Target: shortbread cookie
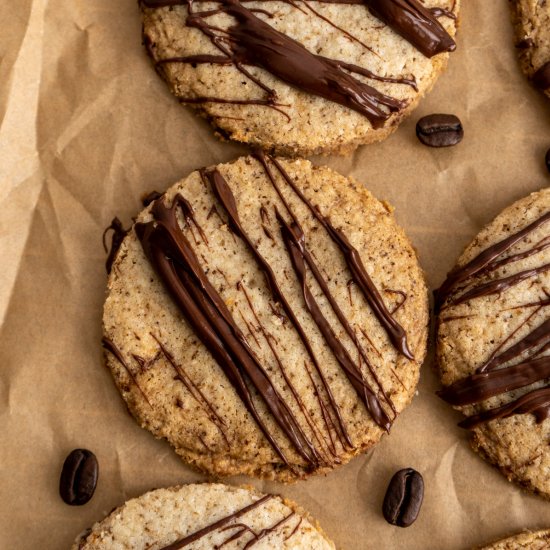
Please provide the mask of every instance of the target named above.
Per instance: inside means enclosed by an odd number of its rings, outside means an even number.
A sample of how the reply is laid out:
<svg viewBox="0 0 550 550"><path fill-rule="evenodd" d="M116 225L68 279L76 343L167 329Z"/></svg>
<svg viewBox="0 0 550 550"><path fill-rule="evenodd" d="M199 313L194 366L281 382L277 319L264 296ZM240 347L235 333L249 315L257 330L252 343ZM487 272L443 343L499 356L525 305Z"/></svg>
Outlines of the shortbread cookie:
<svg viewBox="0 0 550 550"><path fill-rule="evenodd" d="M182 548L189 550L210 550L215 548L242 549L305 549L326 550L335 549L334 545L303 510L293 503L274 495L265 495L252 490L216 484L196 484L152 491L129 501L109 514L105 519L97 523L74 543L72 550L174 550Z"/></svg>
<svg viewBox="0 0 550 550"><path fill-rule="evenodd" d="M500 468L507 478L548 498L550 494L550 309L550 189L544 189L513 204L482 230L461 256L456 267L436 294L436 301L440 309L437 350L439 367L444 389L440 395L468 417L460 424L471 431L473 447L486 459Z"/></svg>
<svg viewBox="0 0 550 550"><path fill-rule="evenodd" d="M195 172L145 209L123 242L110 275L104 314L104 343L108 365L129 408L142 426L169 441L185 461L208 473L220 475L244 474L290 481L330 469L374 445L413 397L426 347L428 311L426 286L414 251L386 205L377 201L360 185L324 168L315 168L307 161L288 162L258 153L233 163Z"/></svg>
<svg viewBox="0 0 550 550"><path fill-rule="evenodd" d="M192 106L212 123L219 135L279 153L294 155L352 151L358 145L382 140L391 133L431 87L446 64L449 53L457 47L454 41L460 0L222 0L215 2L204 0L142 0L144 42L158 72L167 82L173 94L183 103Z"/></svg>
<svg viewBox="0 0 550 550"><path fill-rule="evenodd" d="M519 52L521 66L523 71L536 87L550 97L550 3L545 0L511 0L516 38L516 46Z"/></svg>
<svg viewBox="0 0 550 550"><path fill-rule="evenodd" d="M550 530L545 531L529 532L519 534L483 547L479 550L547 550L550 546Z"/></svg>

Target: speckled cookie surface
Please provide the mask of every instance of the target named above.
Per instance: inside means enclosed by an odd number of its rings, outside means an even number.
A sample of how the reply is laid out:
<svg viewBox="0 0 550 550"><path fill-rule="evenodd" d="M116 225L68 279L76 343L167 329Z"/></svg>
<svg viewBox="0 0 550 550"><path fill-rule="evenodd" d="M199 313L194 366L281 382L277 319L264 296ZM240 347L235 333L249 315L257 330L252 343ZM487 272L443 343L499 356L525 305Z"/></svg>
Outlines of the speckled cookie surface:
<svg viewBox="0 0 550 550"><path fill-rule="evenodd" d="M206 277L232 327L223 344L243 374L244 395L210 344L210 353L147 258L134 227L121 246L111 272L104 311L104 335L109 343L105 358L127 405L140 424L158 437L166 438L185 461L204 471L218 475L244 474L287 481L329 470L373 446L413 397L426 349L428 312L426 286L414 251L388 206L373 198L363 186L326 168L314 168L308 161L286 161L265 157L265 166L254 156L208 170L221 176L231 190L241 229L249 240L249 245L228 220L228 212L214 194L212 182L197 171L168 190L164 198L141 213L136 221L147 224L152 218L151 208L166 210L180 193L194 208L194 221L186 222L177 208L178 234L187 239ZM382 301L373 309L340 247L336 245L327 227L346 237ZM283 225L302 228L306 262L301 280L283 235ZM278 397L277 409L270 409L249 375L251 369L270 386L267 395ZM296 445L278 420L284 409L301 443ZM388 323L402 335L409 354L389 335ZM274 284L269 286L259 256L271 268ZM238 346L248 356L241 360L234 352ZM377 315L386 310L386 325Z"/></svg>
<svg viewBox="0 0 550 550"><path fill-rule="evenodd" d="M548 416L550 405L548 342L550 338L549 322L550 262L550 189L544 189L513 204L482 230L458 260L459 273L465 273L464 267L485 257L485 266L474 275L459 281L447 295L439 295L442 305L439 315L437 350L440 373L444 386L455 384L454 398L467 400L453 401L448 387L441 394L468 417L464 422L471 428L471 439L474 449L503 472L507 478L545 497L550 497L550 420ZM512 244L496 256L489 253L499 243Z"/></svg>
<svg viewBox="0 0 550 550"><path fill-rule="evenodd" d="M209 120L222 136L261 147L280 154L295 155L351 151L361 144L379 141L387 137L413 109L421 98L431 87L446 65L449 53L441 53L429 58L377 18L360 2L342 3L291 1L246 2L242 4L258 18L302 45L313 54L365 69L383 78L415 79L417 90L407 83L384 82L353 72L353 77L368 84L385 95L404 102L381 127L375 129L366 116L348 107L302 90L277 77L264 68L244 64L242 73L234 65L221 63L219 59L230 42L223 42L226 31L233 19L225 14L209 15L205 21L211 26L221 50L196 25L188 26L188 9L186 5L152 8L142 2L144 41L159 73L167 82L173 94ZM452 37L455 33L460 0L427 0L421 4L427 8L444 8L448 13L438 14L437 20ZM209 2L195 3L192 9L202 12L219 9L219 5ZM273 93L278 107L263 105ZM311 62L291 72L307 72ZM205 55L218 59L216 63L207 63ZM215 98L208 103L203 98ZM179 61L166 62L176 57Z"/></svg>
<svg viewBox="0 0 550 550"><path fill-rule="evenodd" d="M263 549L330 550L336 547L315 524L307 514L293 503L272 495L265 495L252 490L216 484L196 484L186 486L155 490L127 502L92 527L90 531L79 537L73 546L73 550L158 550L182 547L191 550L209 550L222 547L232 550L248 548Z"/></svg>
<svg viewBox="0 0 550 550"><path fill-rule="evenodd" d="M511 4L516 37L516 47L519 53L521 68L526 75L534 84L550 98L550 3L545 0L510 0Z"/></svg>
<svg viewBox="0 0 550 550"><path fill-rule="evenodd" d="M532 532L524 533L510 537L481 548L478 550L518 550L522 549L529 550L543 550L550 547L550 530L544 531Z"/></svg>

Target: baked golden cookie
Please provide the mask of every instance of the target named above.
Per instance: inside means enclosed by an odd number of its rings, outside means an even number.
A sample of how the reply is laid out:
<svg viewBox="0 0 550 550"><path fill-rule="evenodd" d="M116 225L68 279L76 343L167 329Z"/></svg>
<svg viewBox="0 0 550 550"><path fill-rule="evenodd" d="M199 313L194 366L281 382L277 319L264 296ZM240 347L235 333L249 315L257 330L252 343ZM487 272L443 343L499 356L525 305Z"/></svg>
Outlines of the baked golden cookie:
<svg viewBox="0 0 550 550"><path fill-rule="evenodd" d="M335 549L334 545L307 514L295 504L274 495L265 495L254 490L215 484L196 484L164 489L158 489L131 500L115 510L76 540L72 550L175 550L182 548L189 550L211 550L215 548L247 549L328 550Z"/></svg>
<svg viewBox="0 0 550 550"><path fill-rule="evenodd" d="M213 124L219 135L282 154L295 155L353 151L358 145L382 140L391 133L431 87L445 66L450 52L456 48L454 39L460 0L320 0L222 0L215 2L200 0L141 0L144 42L157 70L180 101L195 108Z"/></svg>
<svg viewBox="0 0 550 550"><path fill-rule="evenodd" d="M550 310L550 189L544 189L521 200L506 209L482 230L461 256L445 282L436 293L436 301L439 308L437 350L439 369L444 388L440 396L467 415L461 426L471 430L473 448L486 459L497 466L508 478L545 497L550 497Z"/></svg>
<svg viewBox="0 0 550 550"><path fill-rule="evenodd" d="M516 38L516 46L519 52L521 66L523 71L536 87L550 97L550 3L539 0L510 0L512 9Z"/></svg>
<svg viewBox="0 0 550 550"><path fill-rule="evenodd" d="M414 394L426 348L428 314L426 286L412 246L394 220L390 208L373 198L362 186L326 168L314 168L307 160L287 161L260 154L196 172L174 186L142 212L117 253L109 279L104 314L104 341L107 363L133 416L156 436L166 438L185 461L206 472L217 475L245 474L287 481L330 470L376 444Z"/></svg>
<svg viewBox="0 0 550 550"><path fill-rule="evenodd" d="M494 543L479 549L480 550L547 550L550 546L550 530L543 531L522 533Z"/></svg>

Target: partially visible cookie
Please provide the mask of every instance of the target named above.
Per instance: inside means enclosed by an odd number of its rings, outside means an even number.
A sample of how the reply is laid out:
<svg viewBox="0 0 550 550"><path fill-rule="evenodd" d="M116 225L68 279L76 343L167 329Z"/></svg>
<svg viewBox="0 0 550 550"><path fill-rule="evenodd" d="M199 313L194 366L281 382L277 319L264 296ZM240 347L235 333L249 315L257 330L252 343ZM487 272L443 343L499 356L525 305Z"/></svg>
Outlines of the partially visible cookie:
<svg viewBox="0 0 550 550"><path fill-rule="evenodd" d="M545 497L550 498L550 195L550 187L517 201L483 229L460 257L456 266L435 296L439 309L437 347L438 364L444 388L439 394L467 416L460 426L471 430L472 445L483 457L500 468L507 478Z"/></svg>
<svg viewBox="0 0 550 550"><path fill-rule="evenodd" d="M237 488L220 484L195 484L164 489L158 489L126 502L78 538L73 545L72 550L175 550L181 548L192 550L209 550L222 547L235 550L242 549L299 549L333 550L335 546L308 515L295 504L278 496L262 494L252 489Z"/></svg>
<svg viewBox="0 0 550 550"><path fill-rule="evenodd" d="M545 550L550 548L550 530L543 530L545 531L532 532L528 532L517 535L501 540L489 545L479 548L479 550L519 550L523 549L528 550Z"/></svg>
<svg viewBox="0 0 550 550"><path fill-rule="evenodd" d="M141 0L144 42L158 72L167 82L173 94L184 104L190 105L211 122L219 135L282 154L297 156L334 152L350 152L359 145L382 140L392 133L434 83L446 65L450 50L454 50L460 0L323 0L311 2L307 0L221 0L215 3L199 0Z"/></svg>
<svg viewBox="0 0 550 550"><path fill-rule="evenodd" d="M133 416L156 436L166 438L185 461L212 475L244 474L287 481L330 470L376 444L413 397L426 349L428 311L426 286L413 249L388 207L377 200L361 185L325 168L315 168L307 160L286 161L258 153L231 163L194 172L143 211L119 249L109 280L103 320L107 364Z"/></svg>
<svg viewBox="0 0 550 550"><path fill-rule="evenodd" d="M521 66L524 72L537 88L550 97L550 3L545 0L511 0L516 39L516 46L519 52Z"/></svg>

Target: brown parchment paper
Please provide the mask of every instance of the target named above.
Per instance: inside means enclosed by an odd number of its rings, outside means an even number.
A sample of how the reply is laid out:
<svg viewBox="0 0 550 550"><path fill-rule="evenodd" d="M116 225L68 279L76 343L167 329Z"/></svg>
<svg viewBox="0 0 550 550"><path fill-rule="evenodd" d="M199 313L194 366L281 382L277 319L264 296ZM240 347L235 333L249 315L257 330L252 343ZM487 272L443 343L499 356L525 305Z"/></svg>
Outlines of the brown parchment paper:
<svg viewBox="0 0 550 550"><path fill-rule="evenodd" d="M153 70L140 44L140 20L135 0L0 0L0 350L0 549L67 549L76 535L125 500L152 488L205 479L182 464L166 443L154 439L130 418L101 359L101 315L106 278L100 234L116 213L127 225L140 208L139 196L154 189L162 190L195 168L236 158L245 148L217 141L205 123L177 104ZM525 81L516 62L507 0L464 0L457 52L452 56L449 68L413 116L386 142L361 148L353 157L317 159L364 183L378 197L395 204L397 217L415 243L431 288L440 284L464 245L507 204L550 183L542 158L550 143L550 104ZM238 478L228 483L249 483L294 499L314 515L341 549L439 549L460 550L528 528L550 527L550 503L524 493L470 451L465 432L456 427L459 416L433 395L438 386L431 355L424 367L417 397L376 450L329 475L289 486ZM379 513L386 484L396 469L411 466L423 472L427 493L420 519L409 530L388 526ZM58 496L58 478L64 456L75 447L88 447L98 455L101 476L94 499L84 507L69 508ZM413 130L418 117L433 112L455 113L463 120L466 135L459 147L435 151L419 144Z"/></svg>

